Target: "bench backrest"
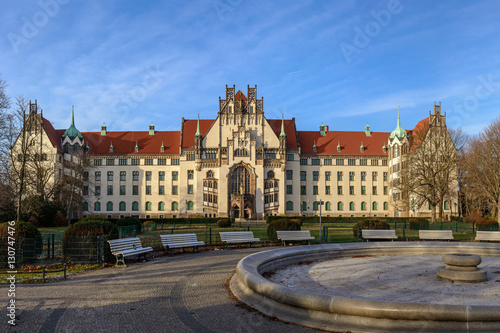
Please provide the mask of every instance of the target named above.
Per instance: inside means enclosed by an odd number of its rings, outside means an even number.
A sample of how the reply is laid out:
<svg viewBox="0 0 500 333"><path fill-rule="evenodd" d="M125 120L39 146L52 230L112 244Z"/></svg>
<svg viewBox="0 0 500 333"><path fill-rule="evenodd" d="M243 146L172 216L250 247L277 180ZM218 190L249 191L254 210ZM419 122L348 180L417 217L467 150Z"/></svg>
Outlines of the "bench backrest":
<svg viewBox="0 0 500 333"><path fill-rule="evenodd" d="M278 238L282 237L293 236L303 237L307 237L311 236L310 234L310 230L297 230L293 231L287 230L276 230Z"/></svg>
<svg viewBox="0 0 500 333"><path fill-rule="evenodd" d="M500 241L500 231L477 231L476 234L476 240L496 240Z"/></svg>
<svg viewBox="0 0 500 333"><path fill-rule="evenodd" d="M376 237L395 237L395 230L390 230L366 229L362 229L362 236L363 238Z"/></svg>
<svg viewBox="0 0 500 333"><path fill-rule="evenodd" d="M419 238L424 239L428 238L429 239L453 239L453 237L452 230L419 230Z"/></svg>
<svg viewBox="0 0 500 333"><path fill-rule="evenodd" d="M141 243L140 238L122 238L124 239L120 239L108 240L110 247L112 253L128 250L142 248L142 244Z"/></svg>
<svg viewBox="0 0 500 333"><path fill-rule="evenodd" d="M160 236L162 241L163 245L176 244L181 243L185 243L198 242L196 233L191 233L189 234L174 234L162 235Z"/></svg>
<svg viewBox="0 0 500 333"><path fill-rule="evenodd" d="M220 232L221 240L223 241L227 240L240 239L254 239L254 235L252 231L245 231L243 232Z"/></svg>

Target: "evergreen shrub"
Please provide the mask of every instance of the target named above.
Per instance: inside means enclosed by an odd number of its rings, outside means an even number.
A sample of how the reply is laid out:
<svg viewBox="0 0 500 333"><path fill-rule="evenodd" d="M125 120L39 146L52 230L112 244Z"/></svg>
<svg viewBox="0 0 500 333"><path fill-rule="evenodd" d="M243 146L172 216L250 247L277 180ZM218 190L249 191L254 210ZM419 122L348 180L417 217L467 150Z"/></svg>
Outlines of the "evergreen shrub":
<svg viewBox="0 0 500 333"><path fill-rule="evenodd" d="M378 219L368 219L356 223L354 224L353 231L354 237L356 237L360 240L362 238L362 234L361 230L364 229L379 229L388 230L390 229L390 225L386 222Z"/></svg>
<svg viewBox="0 0 500 333"><path fill-rule="evenodd" d="M276 231L279 230L301 230L301 228L300 223L287 219L282 219L273 221L268 225L267 230L267 235L269 240L273 242L277 242L278 240Z"/></svg>
<svg viewBox="0 0 500 333"><path fill-rule="evenodd" d="M98 257L103 254L100 250L104 250L104 258L107 260L114 258L111 253L107 240L118 238L118 227L114 224L107 221L103 217L91 216L80 220L80 221L70 226L66 229L62 239L62 249L65 260L73 262L97 262L102 258Z"/></svg>
<svg viewBox="0 0 500 333"><path fill-rule="evenodd" d="M231 227L231 221L228 219L222 219L217 221L217 226L221 228L226 228Z"/></svg>
<svg viewBox="0 0 500 333"><path fill-rule="evenodd" d="M9 237L15 237L15 242L14 246L16 249L16 254L21 263L30 263L35 261L37 255L41 254L43 250L43 245L40 231L31 223L22 221L16 221L14 228L15 232L14 236L8 231L12 232L12 226L7 222L0 224L0 257L2 260L0 266L4 267L7 263L8 246L13 247L9 243ZM9 225L11 228L9 231Z"/></svg>

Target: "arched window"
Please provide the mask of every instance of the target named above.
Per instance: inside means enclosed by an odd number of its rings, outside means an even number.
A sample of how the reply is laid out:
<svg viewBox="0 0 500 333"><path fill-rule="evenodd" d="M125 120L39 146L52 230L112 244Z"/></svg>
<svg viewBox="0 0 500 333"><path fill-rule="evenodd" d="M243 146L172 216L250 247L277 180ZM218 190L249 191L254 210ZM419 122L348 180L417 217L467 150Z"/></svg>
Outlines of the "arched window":
<svg viewBox="0 0 500 333"><path fill-rule="evenodd" d="M126 203L122 201L122 202L119 203L119 210L121 211L125 211L126 209Z"/></svg>
<svg viewBox="0 0 500 333"><path fill-rule="evenodd" d="M244 167L240 166L235 169L232 173L231 178L231 194L250 194L250 172Z"/></svg>
<svg viewBox="0 0 500 333"><path fill-rule="evenodd" d="M208 183L205 179L203 182L203 187L208 187L208 185L209 181Z"/></svg>
<svg viewBox="0 0 500 333"><path fill-rule="evenodd" d="M365 211L366 209L366 202L362 202L361 205L361 210Z"/></svg>
<svg viewBox="0 0 500 333"><path fill-rule="evenodd" d="M326 202L325 206L325 210L328 211L332 210L331 209L331 203L330 202Z"/></svg>
<svg viewBox="0 0 500 333"><path fill-rule="evenodd" d="M147 201L149 202L146 202L146 211L151 211L152 207L152 206L151 202Z"/></svg>
<svg viewBox="0 0 500 333"><path fill-rule="evenodd" d="M349 207L350 211L354 211L355 210L355 206L354 202L350 202Z"/></svg>
<svg viewBox="0 0 500 333"><path fill-rule="evenodd" d="M286 210L293 210L293 203L292 201L288 201L286 204Z"/></svg>
<svg viewBox="0 0 500 333"><path fill-rule="evenodd" d="M444 203L444 210L449 210L449 203L450 202L446 201Z"/></svg>
<svg viewBox="0 0 500 333"><path fill-rule="evenodd" d="M313 210L315 211L319 210L319 205L317 201L316 201L314 202L313 203Z"/></svg>
<svg viewBox="0 0 500 333"><path fill-rule="evenodd" d="M101 206L100 202L96 202L94 205L94 211L99 211L101 210Z"/></svg>
<svg viewBox="0 0 500 333"><path fill-rule="evenodd" d="M274 172L271 170L267 173L267 178L270 179L276 178L275 177Z"/></svg>
<svg viewBox="0 0 500 333"><path fill-rule="evenodd" d="M113 211L113 203L111 202L107 202L107 211Z"/></svg>
<svg viewBox="0 0 500 333"><path fill-rule="evenodd" d="M178 209L178 203L176 202L172 202L171 206L171 210L173 211L177 211Z"/></svg>
<svg viewBox="0 0 500 333"><path fill-rule="evenodd" d="M343 211L343 203L342 202L338 202L337 206L337 210L339 211Z"/></svg>
<svg viewBox="0 0 500 333"><path fill-rule="evenodd" d="M388 210L389 208L388 202L384 202L383 206L384 208L384 210Z"/></svg>
<svg viewBox="0 0 500 333"><path fill-rule="evenodd" d="M134 201L132 204L132 211L138 211L139 209L139 205L137 201Z"/></svg>
<svg viewBox="0 0 500 333"><path fill-rule="evenodd" d="M189 201L187 204L187 210L193 210L193 205L194 205L192 201Z"/></svg>
<svg viewBox="0 0 500 333"><path fill-rule="evenodd" d="M85 202L83 204L83 211L88 211L88 204L89 203Z"/></svg>
<svg viewBox="0 0 500 333"><path fill-rule="evenodd" d="M372 205L372 210L376 211L377 209L378 211L378 206L377 202L373 202Z"/></svg>
<svg viewBox="0 0 500 333"><path fill-rule="evenodd" d="M304 200L304 202L302 202L302 211L307 211L307 204Z"/></svg>
<svg viewBox="0 0 500 333"><path fill-rule="evenodd" d="M164 202L159 202L158 205L158 210L160 211L164 211L165 209L165 207Z"/></svg>
<svg viewBox="0 0 500 333"><path fill-rule="evenodd" d="M214 174L212 170L208 170L210 171L207 171L206 176L208 178L213 178L214 176Z"/></svg>

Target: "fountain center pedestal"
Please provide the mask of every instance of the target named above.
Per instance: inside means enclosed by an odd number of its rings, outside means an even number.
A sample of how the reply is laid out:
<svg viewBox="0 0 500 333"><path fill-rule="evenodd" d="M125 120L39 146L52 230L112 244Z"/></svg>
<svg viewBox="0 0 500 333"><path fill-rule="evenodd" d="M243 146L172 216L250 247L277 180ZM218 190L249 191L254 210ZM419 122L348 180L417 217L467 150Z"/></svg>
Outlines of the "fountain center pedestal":
<svg viewBox="0 0 500 333"><path fill-rule="evenodd" d="M458 282L475 283L487 281L487 272L482 269L478 269L477 267L482 261L480 256L469 254L443 254L442 260L446 265L445 267L437 269L437 275L439 279L452 282Z"/></svg>

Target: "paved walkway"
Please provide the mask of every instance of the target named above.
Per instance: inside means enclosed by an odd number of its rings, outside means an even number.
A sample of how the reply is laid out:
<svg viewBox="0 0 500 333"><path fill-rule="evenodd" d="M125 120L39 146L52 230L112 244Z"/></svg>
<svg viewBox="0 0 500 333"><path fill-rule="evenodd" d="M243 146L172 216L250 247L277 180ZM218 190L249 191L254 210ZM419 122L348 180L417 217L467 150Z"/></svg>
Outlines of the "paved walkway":
<svg viewBox="0 0 500 333"><path fill-rule="evenodd" d="M132 263L126 268L108 268L75 275L65 281L46 284L26 285L18 284L16 292L17 326L9 327L4 306L0 331L9 332L174 332L314 332L314 330L274 320L248 309L229 297L225 284L234 272L237 262L243 257L256 251L266 250L271 248L243 248L228 250L178 254L171 257L159 257L145 263ZM1 304L8 305L7 289L4 284L0 297Z"/></svg>

